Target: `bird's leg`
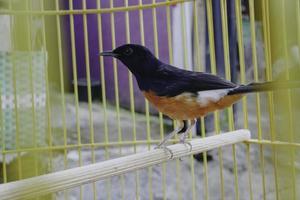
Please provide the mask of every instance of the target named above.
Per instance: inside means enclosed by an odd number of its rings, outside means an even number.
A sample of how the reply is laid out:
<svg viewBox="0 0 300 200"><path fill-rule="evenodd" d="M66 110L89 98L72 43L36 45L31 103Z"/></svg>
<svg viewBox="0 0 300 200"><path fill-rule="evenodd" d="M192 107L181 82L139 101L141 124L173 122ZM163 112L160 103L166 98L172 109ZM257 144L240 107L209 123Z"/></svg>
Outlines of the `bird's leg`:
<svg viewBox="0 0 300 200"><path fill-rule="evenodd" d="M190 146L190 150L192 150L192 145L188 142L185 141L187 136L190 131L195 125L197 120L196 119L192 119L191 121L190 119L190 124L182 134L180 138L180 143L187 144Z"/></svg>
<svg viewBox="0 0 300 200"><path fill-rule="evenodd" d="M178 127L170 133L158 144L156 148L159 148L165 145L165 144L169 139L173 137L178 133L181 131L184 126L184 123L181 121L178 122L180 123Z"/></svg>
<svg viewBox="0 0 300 200"><path fill-rule="evenodd" d="M160 148L162 148L166 150L171 154L171 159L173 156L173 155L172 151L165 146L165 144L169 139L173 137L178 133L184 128L184 124L183 121L179 121L179 126L165 137L155 148L155 149Z"/></svg>

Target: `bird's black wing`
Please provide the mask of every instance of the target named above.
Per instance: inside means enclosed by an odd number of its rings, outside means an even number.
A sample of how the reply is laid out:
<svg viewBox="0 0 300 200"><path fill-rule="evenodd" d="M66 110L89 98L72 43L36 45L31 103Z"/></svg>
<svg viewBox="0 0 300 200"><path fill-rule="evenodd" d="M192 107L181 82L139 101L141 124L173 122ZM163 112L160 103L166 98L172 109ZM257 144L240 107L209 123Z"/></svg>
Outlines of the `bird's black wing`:
<svg viewBox="0 0 300 200"><path fill-rule="evenodd" d="M237 85L233 83L215 75L207 73L199 72L195 72L176 68L170 65L161 65L157 72L152 80L149 88L154 91L157 95L162 96L170 96L168 97L176 96L185 92L196 93L200 91L235 88Z"/></svg>

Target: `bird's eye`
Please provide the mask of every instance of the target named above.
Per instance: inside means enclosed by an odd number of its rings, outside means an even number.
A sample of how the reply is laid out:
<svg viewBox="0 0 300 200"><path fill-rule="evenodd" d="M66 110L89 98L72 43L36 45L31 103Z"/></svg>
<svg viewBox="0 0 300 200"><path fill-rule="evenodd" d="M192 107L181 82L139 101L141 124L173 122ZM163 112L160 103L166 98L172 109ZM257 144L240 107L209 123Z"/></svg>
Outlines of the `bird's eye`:
<svg viewBox="0 0 300 200"><path fill-rule="evenodd" d="M132 54L133 52L134 51L130 48L127 48L124 52L125 56L126 54L127 56Z"/></svg>

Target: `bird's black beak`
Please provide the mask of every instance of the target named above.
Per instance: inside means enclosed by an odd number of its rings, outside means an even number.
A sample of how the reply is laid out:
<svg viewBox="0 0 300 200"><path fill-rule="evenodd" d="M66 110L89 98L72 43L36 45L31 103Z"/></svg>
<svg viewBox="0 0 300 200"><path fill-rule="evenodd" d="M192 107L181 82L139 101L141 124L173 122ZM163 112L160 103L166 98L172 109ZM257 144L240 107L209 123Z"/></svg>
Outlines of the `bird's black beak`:
<svg viewBox="0 0 300 200"><path fill-rule="evenodd" d="M117 54L112 51L105 51L100 53L99 52L99 56L107 56L116 57L119 55Z"/></svg>

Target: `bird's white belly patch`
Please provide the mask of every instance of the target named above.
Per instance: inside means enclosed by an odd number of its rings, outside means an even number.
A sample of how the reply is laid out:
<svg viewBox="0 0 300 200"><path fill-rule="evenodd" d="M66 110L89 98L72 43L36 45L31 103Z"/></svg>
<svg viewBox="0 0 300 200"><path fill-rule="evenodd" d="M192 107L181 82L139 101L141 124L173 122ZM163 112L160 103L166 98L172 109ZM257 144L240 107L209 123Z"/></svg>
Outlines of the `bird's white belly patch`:
<svg viewBox="0 0 300 200"><path fill-rule="evenodd" d="M201 91L197 93L197 101L201 106L205 106L209 104L211 102L217 102L222 98L228 94L229 90L230 89L220 89L216 90L213 90Z"/></svg>

